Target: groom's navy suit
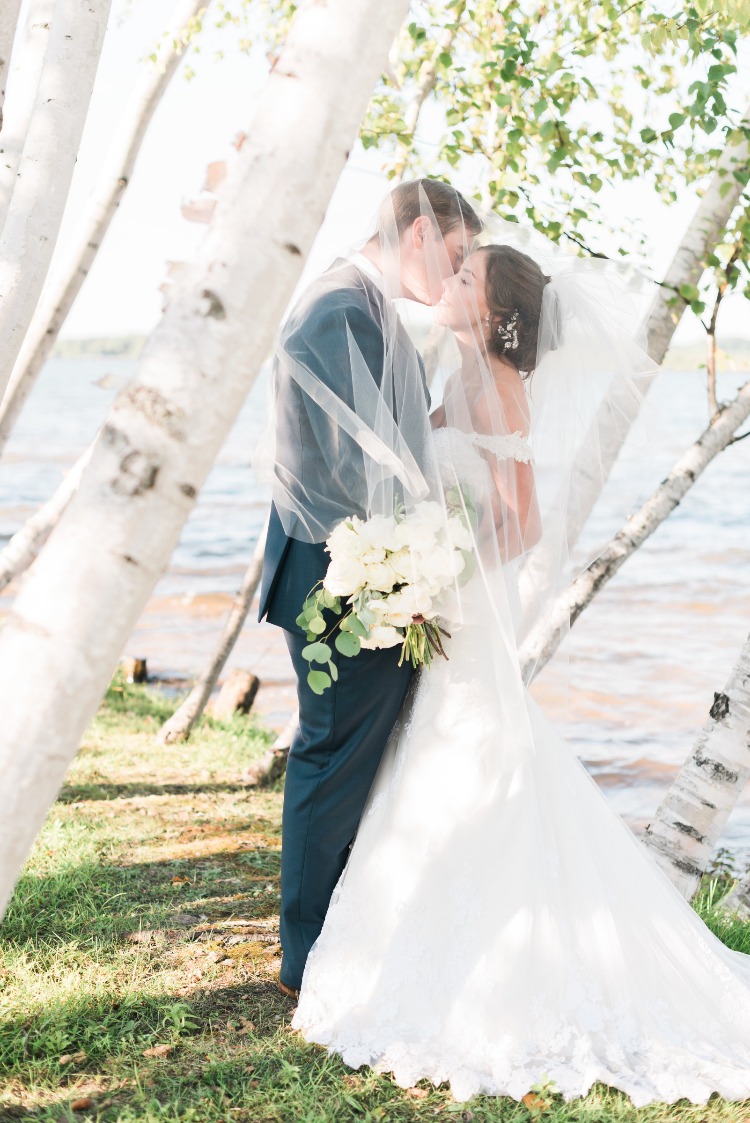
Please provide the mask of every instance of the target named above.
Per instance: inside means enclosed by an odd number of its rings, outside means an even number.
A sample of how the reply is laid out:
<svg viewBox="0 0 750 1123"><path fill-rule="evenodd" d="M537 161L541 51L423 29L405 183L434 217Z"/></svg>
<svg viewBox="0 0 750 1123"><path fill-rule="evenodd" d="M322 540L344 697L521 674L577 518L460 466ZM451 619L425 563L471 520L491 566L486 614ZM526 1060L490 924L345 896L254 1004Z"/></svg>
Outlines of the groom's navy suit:
<svg viewBox="0 0 750 1123"><path fill-rule="evenodd" d="M280 925L283 956L280 981L299 989L307 956L321 929L333 890L344 865L387 740L403 704L413 672L408 661L399 667L400 648L363 651L351 660L333 652L340 677L319 697L307 685L308 664L301 653L308 640L295 622L306 596L325 575L329 559L323 542L311 543L287 536L276 505L272 507L261 582L259 617L283 628L298 682L299 728L290 749L284 791ZM375 283L351 266L336 266L336 287L323 285L320 297L312 300L286 342L284 348L353 409L348 360L350 333L377 384L381 381L384 361L383 312L385 298ZM329 424L331 441L342 440L333 423L292 382L282 379L276 419L286 448L294 447L296 460L289 475L303 485L311 479L346 499L347 480L336 476L335 463L321 451ZM397 343L412 362L417 354L402 328ZM321 481L323 463L328 476Z"/></svg>

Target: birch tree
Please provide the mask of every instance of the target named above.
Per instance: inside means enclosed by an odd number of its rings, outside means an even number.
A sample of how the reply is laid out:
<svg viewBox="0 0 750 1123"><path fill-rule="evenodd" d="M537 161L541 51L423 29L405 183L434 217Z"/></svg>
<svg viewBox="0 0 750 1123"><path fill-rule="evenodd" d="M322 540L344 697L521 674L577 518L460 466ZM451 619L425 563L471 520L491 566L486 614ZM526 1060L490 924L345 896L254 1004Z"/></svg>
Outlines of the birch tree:
<svg viewBox="0 0 750 1123"><path fill-rule="evenodd" d="M0 338L3 342L0 358L0 392L4 391L43 287L62 220L103 43L111 0L57 0L54 10L49 41L34 108L0 241Z"/></svg>
<svg viewBox="0 0 750 1123"><path fill-rule="evenodd" d="M162 727L156 739L164 744L188 740L193 727L205 708L214 687L239 637L261 577L268 524L267 520L256 543L253 555L213 653L205 669L196 682L188 696Z"/></svg>
<svg viewBox="0 0 750 1123"><path fill-rule="evenodd" d="M37 98L40 79L48 45L55 0L30 0L25 21L12 39L13 49L9 61L7 81L7 106L3 106L3 125L0 137L0 232L6 219L11 197L17 178L20 159ZM10 22L13 4L6 8L4 3L1 18Z"/></svg>
<svg viewBox="0 0 750 1123"><path fill-rule="evenodd" d="M146 70L133 91L98 183L66 259L49 278L21 349L0 408L0 454L46 360L51 353L60 330L84 282L131 180L138 155L152 117L182 60L184 43L188 40L196 18L205 7L206 0L182 0L175 7L170 23L158 49L146 64Z"/></svg>
<svg viewBox="0 0 750 1123"><path fill-rule="evenodd" d="M686 309L699 301L698 285L746 189L750 159L750 113L748 109L739 129L733 132L660 285L647 324L648 353L657 365L662 364L676 329ZM644 399L655 382L651 376L636 381L640 399L618 384L599 409L590 438L583 441L575 468L576 505L568 505L566 531L568 553L572 551L603 489ZM522 568L519 578L519 591L525 619L533 618L540 586L538 574L546 569L547 563L542 546ZM606 449L606 460L600 453ZM527 630L522 624L521 635Z"/></svg>
<svg viewBox="0 0 750 1123"><path fill-rule="evenodd" d="M76 491L84 469L91 456L93 444L80 457L67 474L53 496L34 513L11 538L0 554L0 592L25 572L37 557Z"/></svg>
<svg viewBox="0 0 750 1123"><path fill-rule="evenodd" d="M0 131L3 124L3 109L11 52L16 31L21 4L21 0L7 0L0 11Z"/></svg>
<svg viewBox="0 0 750 1123"><path fill-rule="evenodd" d="M174 293L142 357L135 380L117 397L74 497L20 593L0 636L0 704L4 718L0 750L0 906L4 904L85 728L109 680L124 643L168 560L190 508L271 344L274 329L290 297L395 34L407 10L407 0L310 0L297 11L288 40L257 104L248 134L194 264Z"/></svg>
<svg viewBox="0 0 750 1123"><path fill-rule="evenodd" d="M680 502L714 458L731 442L736 431L750 415L750 380L741 389L732 403L715 416L699 439L680 457L667 477L638 511L630 517L594 562L566 589L558 596L536 626L530 630L521 645L519 654L525 678L534 677L547 663L572 625L596 595L625 562L662 523Z"/></svg>
<svg viewBox="0 0 750 1123"><path fill-rule="evenodd" d="M750 638L749 636L723 690L715 694L708 717L692 751L680 770L647 830L644 842L675 885L688 900L693 896L717 844L724 826L750 775ZM725 908L742 907L749 912L750 901L739 887L733 900L731 896L722 902Z"/></svg>

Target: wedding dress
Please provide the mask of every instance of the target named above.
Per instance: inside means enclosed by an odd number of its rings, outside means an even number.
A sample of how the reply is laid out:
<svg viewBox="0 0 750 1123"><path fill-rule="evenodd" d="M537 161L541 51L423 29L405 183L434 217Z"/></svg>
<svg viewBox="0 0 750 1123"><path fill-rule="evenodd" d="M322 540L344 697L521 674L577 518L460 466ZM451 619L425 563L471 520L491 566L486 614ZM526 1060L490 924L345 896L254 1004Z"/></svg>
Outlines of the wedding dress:
<svg viewBox="0 0 750 1123"><path fill-rule="evenodd" d="M714 1091L729 1099L750 1098L750 957L728 949L711 933L619 817L522 685L515 655L515 576L513 564L503 567L507 595L488 608L485 576L478 572L463 589L463 622L449 640L449 662L439 658L420 677L388 746L345 871L335 891L322 932L309 957L293 1026L355 1068L365 1065L392 1073L401 1087L422 1079L449 1083L456 1100L482 1093L521 1098L534 1083L550 1078L566 1099L584 1095L597 1080L627 1092L635 1105L685 1098L703 1104ZM437 433L438 457L446 472L480 484L487 465L476 444L500 457L527 458L527 446L517 435L488 438L447 429Z"/></svg>

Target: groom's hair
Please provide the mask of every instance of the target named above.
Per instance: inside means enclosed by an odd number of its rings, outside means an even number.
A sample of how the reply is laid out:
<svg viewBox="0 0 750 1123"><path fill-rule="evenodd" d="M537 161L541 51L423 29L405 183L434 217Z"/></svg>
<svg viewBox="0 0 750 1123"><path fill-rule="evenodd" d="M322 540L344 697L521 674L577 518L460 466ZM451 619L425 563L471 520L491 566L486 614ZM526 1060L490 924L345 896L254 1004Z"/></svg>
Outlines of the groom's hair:
<svg viewBox="0 0 750 1123"><path fill-rule="evenodd" d="M441 234L444 236L457 226L463 223L468 235L477 236L483 228L482 221L461 193L447 183L427 178L403 182L393 189L389 196L399 236L424 214L424 199L429 204Z"/></svg>

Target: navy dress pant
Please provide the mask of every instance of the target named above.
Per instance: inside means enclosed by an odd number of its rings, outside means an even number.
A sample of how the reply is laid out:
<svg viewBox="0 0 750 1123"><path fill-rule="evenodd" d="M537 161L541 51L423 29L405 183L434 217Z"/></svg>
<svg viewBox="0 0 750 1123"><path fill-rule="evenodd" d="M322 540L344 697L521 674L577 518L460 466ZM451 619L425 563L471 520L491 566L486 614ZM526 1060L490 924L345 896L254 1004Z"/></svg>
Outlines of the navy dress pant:
<svg viewBox="0 0 750 1123"><path fill-rule="evenodd" d="M401 647L363 652L351 659L333 651L340 678L320 696L313 693L305 681L310 666L300 653L308 642L301 633L283 630L298 680L299 728L289 753L284 791L280 929L282 952L281 982L299 989L308 953L320 933L333 890L341 874L388 738L404 701L413 673L410 663L398 666Z"/></svg>

